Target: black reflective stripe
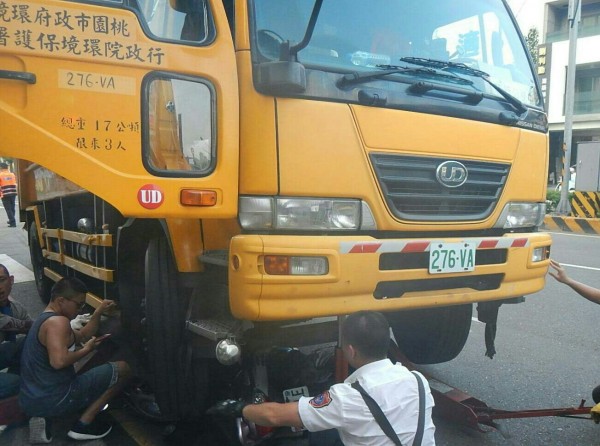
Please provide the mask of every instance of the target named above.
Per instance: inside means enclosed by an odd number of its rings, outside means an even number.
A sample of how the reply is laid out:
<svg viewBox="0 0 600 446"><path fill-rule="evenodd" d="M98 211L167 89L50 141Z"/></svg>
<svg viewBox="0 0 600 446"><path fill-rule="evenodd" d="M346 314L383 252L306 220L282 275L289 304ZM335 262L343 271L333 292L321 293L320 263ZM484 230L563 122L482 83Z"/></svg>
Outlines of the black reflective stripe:
<svg viewBox="0 0 600 446"><path fill-rule="evenodd" d="M8 186L2 186L1 188L3 196L4 195L13 195L17 193L17 189L16 185L10 185Z"/></svg>

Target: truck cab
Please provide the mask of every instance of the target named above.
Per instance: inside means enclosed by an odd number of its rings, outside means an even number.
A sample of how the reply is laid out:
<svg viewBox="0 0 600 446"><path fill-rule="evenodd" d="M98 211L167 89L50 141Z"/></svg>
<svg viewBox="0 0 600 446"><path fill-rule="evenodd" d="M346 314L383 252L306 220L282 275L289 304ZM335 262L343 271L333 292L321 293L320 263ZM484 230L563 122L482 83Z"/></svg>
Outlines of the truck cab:
<svg viewBox="0 0 600 446"><path fill-rule="evenodd" d="M550 235L537 231L544 217L548 154L548 129L541 91L523 39L504 0L433 1L355 0L128 0L116 1L6 0L0 12L0 155L19 158L21 218L27 228L38 290L45 300L52 282L65 275L77 275L88 283L90 306L107 297L119 301L123 337L132 344L136 361L165 418L183 416L206 406L216 382L249 375L277 400L262 362L273 347L277 358L301 345L336 341L336 318L362 309L386 313L399 345L409 359L420 364L449 361L460 353L468 336L474 303L488 321L501 304L541 290L549 263Z"/></svg>

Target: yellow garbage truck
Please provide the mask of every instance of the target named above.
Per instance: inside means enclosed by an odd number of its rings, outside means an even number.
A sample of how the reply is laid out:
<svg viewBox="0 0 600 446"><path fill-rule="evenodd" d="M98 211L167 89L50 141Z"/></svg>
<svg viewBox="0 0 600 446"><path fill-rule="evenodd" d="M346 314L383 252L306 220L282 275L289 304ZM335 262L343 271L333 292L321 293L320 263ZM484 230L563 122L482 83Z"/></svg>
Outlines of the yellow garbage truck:
<svg viewBox="0 0 600 446"><path fill-rule="evenodd" d="M488 316L501 305L543 288L552 238L538 229L544 217L548 159L548 127L541 89L523 38L504 0L93 0L1 0L0 5L0 156L19 159L20 215L28 236L37 289L46 301L51 285L62 276L77 276L88 284L90 306L107 297L119 302L119 331L128 342L140 376L165 418L185 416L211 402L215 389L256 387L277 401L283 389L303 387L300 370L290 370L288 382L270 366L300 348L337 339L336 317L363 309L385 312L401 349L415 363L449 362L461 352L468 335L475 305Z"/></svg>

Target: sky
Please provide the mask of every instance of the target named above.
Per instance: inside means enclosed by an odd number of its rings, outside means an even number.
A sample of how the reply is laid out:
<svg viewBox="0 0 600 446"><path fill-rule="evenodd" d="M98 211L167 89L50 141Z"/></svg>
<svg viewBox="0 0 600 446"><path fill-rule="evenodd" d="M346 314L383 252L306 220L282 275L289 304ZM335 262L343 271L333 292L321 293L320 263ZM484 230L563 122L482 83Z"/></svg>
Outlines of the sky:
<svg viewBox="0 0 600 446"><path fill-rule="evenodd" d="M542 27L543 23L544 5L547 2L543 0L507 0L508 3L519 24L521 31L525 36L532 27L537 28L540 34L543 32Z"/></svg>

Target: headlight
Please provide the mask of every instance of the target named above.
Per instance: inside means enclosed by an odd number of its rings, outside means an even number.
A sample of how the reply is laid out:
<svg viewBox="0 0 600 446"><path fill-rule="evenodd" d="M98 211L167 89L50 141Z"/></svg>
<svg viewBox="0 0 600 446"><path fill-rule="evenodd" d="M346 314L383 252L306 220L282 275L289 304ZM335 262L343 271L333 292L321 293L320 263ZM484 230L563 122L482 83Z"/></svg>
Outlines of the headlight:
<svg viewBox="0 0 600 446"><path fill-rule="evenodd" d="M496 224L495 227L499 228L511 229L529 227L536 227L542 224L546 211L546 205L543 203L508 203L505 207Z"/></svg>
<svg viewBox="0 0 600 446"><path fill-rule="evenodd" d="M356 200L324 200L302 199L278 199L276 211L276 225L277 229L285 229L342 230L349 230L358 229L360 221L360 202Z"/></svg>
<svg viewBox="0 0 600 446"><path fill-rule="evenodd" d="M359 200L349 199L278 198L268 197L240 197L240 224L244 229L259 230L308 230L345 231L361 229L376 229L375 220L367 204Z"/></svg>
<svg viewBox="0 0 600 446"><path fill-rule="evenodd" d="M273 226L273 200L268 197L241 197L239 204L239 214L240 224L243 228L250 229L271 229Z"/></svg>

